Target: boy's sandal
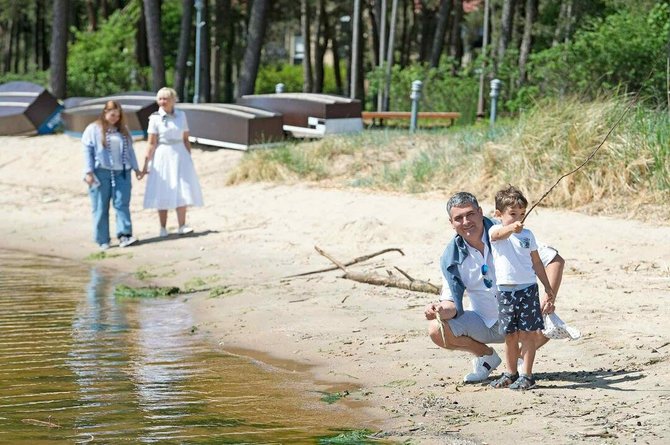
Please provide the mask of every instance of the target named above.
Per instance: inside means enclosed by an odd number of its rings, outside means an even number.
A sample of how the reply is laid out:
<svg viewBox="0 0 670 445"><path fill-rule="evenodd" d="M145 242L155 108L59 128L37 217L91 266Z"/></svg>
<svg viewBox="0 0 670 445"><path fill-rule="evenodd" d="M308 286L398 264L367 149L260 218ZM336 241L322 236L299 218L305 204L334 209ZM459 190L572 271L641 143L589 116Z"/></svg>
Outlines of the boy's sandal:
<svg viewBox="0 0 670 445"><path fill-rule="evenodd" d="M516 390L528 390L533 388L537 385L535 379L530 376L525 375L521 375L516 381L509 386L509 389Z"/></svg>
<svg viewBox="0 0 670 445"><path fill-rule="evenodd" d="M510 387L514 382L516 382L519 377L519 373L512 374L505 372L502 376L495 380L490 383L490 386L497 389L502 388Z"/></svg>

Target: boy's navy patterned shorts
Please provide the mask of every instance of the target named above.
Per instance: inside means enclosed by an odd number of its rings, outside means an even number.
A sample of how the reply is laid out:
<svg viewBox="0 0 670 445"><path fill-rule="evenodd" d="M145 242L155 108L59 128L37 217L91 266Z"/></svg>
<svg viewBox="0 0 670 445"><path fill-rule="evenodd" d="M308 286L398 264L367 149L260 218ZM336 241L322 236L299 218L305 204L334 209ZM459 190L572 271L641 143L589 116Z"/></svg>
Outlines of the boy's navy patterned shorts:
<svg viewBox="0 0 670 445"><path fill-rule="evenodd" d="M519 331L535 331L544 329L544 325L540 307L538 285L534 284L522 289L507 291L499 289L498 296L498 303L500 332L504 334L510 334Z"/></svg>

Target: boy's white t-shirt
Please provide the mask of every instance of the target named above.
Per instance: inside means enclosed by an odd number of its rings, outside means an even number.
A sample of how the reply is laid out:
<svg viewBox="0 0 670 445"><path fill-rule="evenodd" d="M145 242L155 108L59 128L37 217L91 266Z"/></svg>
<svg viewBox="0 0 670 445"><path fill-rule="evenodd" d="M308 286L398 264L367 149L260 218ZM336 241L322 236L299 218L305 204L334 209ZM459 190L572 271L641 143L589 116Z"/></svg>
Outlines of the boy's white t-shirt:
<svg viewBox="0 0 670 445"><path fill-rule="evenodd" d="M530 230L524 228L520 233L514 233L506 239L495 241L491 240L491 250L495 266L496 285L504 285L532 284L536 283L536 275L534 270L530 253L538 249L534 235ZM489 240L492 231L502 228L502 224L495 224L489 230Z"/></svg>

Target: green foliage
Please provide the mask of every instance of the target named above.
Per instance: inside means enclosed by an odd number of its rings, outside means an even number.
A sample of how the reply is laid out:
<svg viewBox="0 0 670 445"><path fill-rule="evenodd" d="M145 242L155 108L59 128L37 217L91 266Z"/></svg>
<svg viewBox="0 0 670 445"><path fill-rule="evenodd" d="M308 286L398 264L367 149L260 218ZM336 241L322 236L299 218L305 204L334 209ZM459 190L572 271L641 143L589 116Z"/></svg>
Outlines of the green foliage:
<svg viewBox="0 0 670 445"><path fill-rule="evenodd" d="M169 296L173 296L179 293L180 289L176 287L146 287L134 288L124 285L118 285L114 291L114 296L118 298L128 298L132 299L143 298L156 298Z"/></svg>
<svg viewBox="0 0 670 445"><path fill-rule="evenodd" d="M229 286L216 286L210 289L208 298L216 298L222 296L232 296L241 293L242 289L237 288L233 288Z"/></svg>
<svg viewBox="0 0 670 445"><path fill-rule="evenodd" d="M377 441L371 436L373 432L369 430L350 430L339 434L335 437L321 438L318 443L322 445L355 445L377 443Z"/></svg>
<svg viewBox="0 0 670 445"><path fill-rule="evenodd" d="M178 49L180 35L181 21L183 1L179 0L163 0L161 4L161 41L163 49L165 66L166 70L166 76L175 67ZM193 31L193 39L195 33Z"/></svg>
<svg viewBox="0 0 670 445"><path fill-rule="evenodd" d="M255 90L256 94L266 94L275 92L275 86L279 83L284 83L284 92L297 92L302 91L303 80L302 65L282 64L263 65L259 70L256 81Z"/></svg>
<svg viewBox="0 0 670 445"><path fill-rule="evenodd" d="M586 27L577 31L569 42L532 54L529 61L530 89L521 90L520 94L527 96L522 100L516 97L514 101L527 103L540 95L579 94L592 99L603 93L640 91L643 97L647 97L659 104L665 103L665 72L666 56L670 26L670 6L666 3L659 3L649 9L624 9L602 19L595 19Z"/></svg>
<svg viewBox="0 0 670 445"><path fill-rule="evenodd" d="M46 86L49 84L49 71L32 71L24 74L12 73L8 72L0 75L0 84L15 81L25 81L34 83L39 85Z"/></svg>
<svg viewBox="0 0 670 445"><path fill-rule="evenodd" d="M282 63L276 64L268 64L260 66L255 86L255 94L266 94L275 92L275 88L278 83L284 83L284 92L301 92L303 89L303 70L302 65L297 65ZM333 69L332 67L324 66L324 83L323 90L324 94L338 94ZM341 69L341 77L345 83L346 75Z"/></svg>
<svg viewBox="0 0 670 445"><path fill-rule="evenodd" d="M155 278L157 275L150 272L145 268L144 267L140 267L134 274L135 277L139 280L143 281L148 280L152 278Z"/></svg>
<svg viewBox="0 0 670 445"><path fill-rule="evenodd" d="M262 180L284 181L295 179L325 181L329 185L345 185L383 190L394 190L412 193L431 190L469 190L485 199L491 199L492 184L502 185L512 182L534 198L541 196L559 177L575 168L598 146L629 104L629 98L624 96L587 101L572 96L542 100L523 112L518 119L500 119L493 130L486 124L461 126L441 132L428 132L421 130L411 136L398 130L367 131L355 136L330 137L316 142L284 147L282 154L269 151L258 152L246 156L231 176L231 182ZM591 210L616 212L634 202L663 206L670 202L670 120L668 113L637 104L629 112L593 159L578 172L568 177L543 201L543 205L576 208L588 205ZM270 170L278 174L262 175Z"/></svg>
<svg viewBox="0 0 670 445"><path fill-rule="evenodd" d="M140 16L137 8L128 7L121 10L115 11L108 20L101 24L99 30L95 32L73 30L75 37L74 42L69 46L68 63L68 91L70 96L100 96L137 89L140 82L140 77L148 75L147 69L141 70L135 60L135 24Z"/></svg>
<svg viewBox="0 0 670 445"><path fill-rule="evenodd" d="M419 105L419 111L454 111L462 113L458 123L471 123L475 121L478 92L478 79L465 73L461 75L452 75L453 63L447 59L437 68L432 68L424 64L413 64L403 68L398 65L393 66L391 72L391 81L389 89L389 110L398 111L411 111L411 105L410 93L412 82L416 80L422 81L422 93ZM381 70L378 68L368 74L370 85L367 102L372 103L380 87L384 75Z"/></svg>
<svg viewBox="0 0 670 445"><path fill-rule="evenodd" d="M322 395L321 400L322 401L328 404L332 404L349 395L349 392L345 390L345 391L331 393L319 391Z"/></svg>

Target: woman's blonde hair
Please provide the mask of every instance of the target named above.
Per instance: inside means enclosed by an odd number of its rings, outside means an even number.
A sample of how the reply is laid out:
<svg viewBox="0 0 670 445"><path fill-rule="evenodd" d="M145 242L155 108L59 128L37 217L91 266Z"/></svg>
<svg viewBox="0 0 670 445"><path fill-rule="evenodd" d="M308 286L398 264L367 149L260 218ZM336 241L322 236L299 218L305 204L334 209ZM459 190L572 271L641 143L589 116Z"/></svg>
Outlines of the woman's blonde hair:
<svg viewBox="0 0 670 445"><path fill-rule="evenodd" d="M178 101L178 97L176 91L173 89L168 87L164 87L160 89L159 89L156 95L156 101L160 98L166 98L173 99L175 103L176 102Z"/></svg>

